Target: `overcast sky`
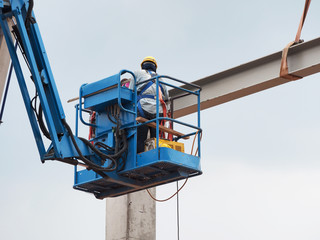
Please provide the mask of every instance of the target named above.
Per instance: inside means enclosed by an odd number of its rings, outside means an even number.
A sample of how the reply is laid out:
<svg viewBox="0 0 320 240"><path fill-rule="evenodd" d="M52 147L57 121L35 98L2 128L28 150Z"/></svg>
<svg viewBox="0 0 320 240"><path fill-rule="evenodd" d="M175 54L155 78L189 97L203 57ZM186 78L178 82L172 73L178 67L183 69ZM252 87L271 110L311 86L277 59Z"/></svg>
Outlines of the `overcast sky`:
<svg viewBox="0 0 320 240"><path fill-rule="evenodd" d="M202 116L203 137L202 142L202 176L191 179L180 194L180 240L204 239L233 240L279 239L320 239L320 93L319 75L315 75L203 111ZM74 121L74 105L65 103L68 99L76 97L80 86L112 75L123 69L137 70L143 57L150 55L156 57L159 66L158 72L190 82L281 50L286 44L294 39L304 4L304 0L257 0L227 1L207 0L189 1L105 0L77 1L73 0L63 1L35 0L35 12L68 121L71 126ZM1 172L0 177L0 239L10 240L25 239L75 239L79 240L105 239L105 201L96 200L93 196L73 189L73 167L56 162L41 163L17 83L14 76L10 89L3 123L0 127ZM157 204L157 239L176 240L176 200ZM301 37L307 41L319 37L319 1L312 1ZM175 191L175 183L158 188L158 198L166 198Z"/></svg>

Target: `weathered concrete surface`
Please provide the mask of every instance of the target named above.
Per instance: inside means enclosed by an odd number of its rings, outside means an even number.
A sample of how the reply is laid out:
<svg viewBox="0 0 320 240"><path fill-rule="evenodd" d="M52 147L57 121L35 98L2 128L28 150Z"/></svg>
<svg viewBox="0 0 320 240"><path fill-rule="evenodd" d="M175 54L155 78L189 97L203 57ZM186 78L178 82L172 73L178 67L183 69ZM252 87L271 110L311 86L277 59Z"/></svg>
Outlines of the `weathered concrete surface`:
<svg viewBox="0 0 320 240"><path fill-rule="evenodd" d="M156 206L155 202L148 194L145 190L114 198L106 199L106 240L156 240ZM155 188L149 190L154 197L156 193Z"/></svg>
<svg viewBox="0 0 320 240"><path fill-rule="evenodd" d="M8 70L10 62L10 57L5 40L3 34L1 26L0 28L0 106L2 105L2 101L4 89L6 84Z"/></svg>

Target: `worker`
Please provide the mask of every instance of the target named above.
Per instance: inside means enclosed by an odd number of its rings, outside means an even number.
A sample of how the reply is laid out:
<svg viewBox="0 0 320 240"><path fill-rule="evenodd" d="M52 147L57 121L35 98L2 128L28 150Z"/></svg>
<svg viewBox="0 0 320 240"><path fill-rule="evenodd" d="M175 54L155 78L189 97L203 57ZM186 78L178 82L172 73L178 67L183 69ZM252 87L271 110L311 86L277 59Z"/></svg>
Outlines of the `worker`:
<svg viewBox="0 0 320 240"><path fill-rule="evenodd" d="M137 102L138 115L149 120L156 118L156 111L157 113L156 104L156 81L150 81L143 84L137 86ZM136 78L137 84L153 77L157 76L157 63L154 57L149 56L144 58L141 64L141 70L133 72ZM137 153L140 153L144 151L144 143L147 138L148 132L150 129L150 138L156 138L156 129L151 127L144 125L137 128ZM168 91L166 85L159 83L159 101L160 99L159 108L159 117L166 116L167 107L165 102L169 97ZM134 83L135 82L131 81L129 87L130 89L134 89ZM163 79L160 80L163 81Z"/></svg>

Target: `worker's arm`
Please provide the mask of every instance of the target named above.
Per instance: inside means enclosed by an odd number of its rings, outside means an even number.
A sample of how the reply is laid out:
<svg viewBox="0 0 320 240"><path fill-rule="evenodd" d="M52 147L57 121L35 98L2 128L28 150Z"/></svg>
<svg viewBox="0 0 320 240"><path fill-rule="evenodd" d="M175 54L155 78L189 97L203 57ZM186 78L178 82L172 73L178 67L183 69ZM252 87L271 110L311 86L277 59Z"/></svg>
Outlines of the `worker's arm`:
<svg viewBox="0 0 320 240"><path fill-rule="evenodd" d="M141 78L140 74L141 75L140 71L134 71L134 74L136 78L136 82L137 84L140 80ZM135 86L134 86L135 84L132 78L130 78L130 80L129 89L133 90ZM139 89L139 86L138 87Z"/></svg>
<svg viewBox="0 0 320 240"><path fill-rule="evenodd" d="M165 101L169 100L169 93L166 85L163 84L164 92L164 96L163 97Z"/></svg>

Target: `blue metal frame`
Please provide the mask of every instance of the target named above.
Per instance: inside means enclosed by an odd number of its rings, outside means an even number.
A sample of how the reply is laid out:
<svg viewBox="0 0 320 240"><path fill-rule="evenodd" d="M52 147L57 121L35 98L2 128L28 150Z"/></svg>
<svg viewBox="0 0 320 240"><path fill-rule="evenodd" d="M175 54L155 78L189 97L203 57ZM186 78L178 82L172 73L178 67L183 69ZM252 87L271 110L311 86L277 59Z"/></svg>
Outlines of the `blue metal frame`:
<svg viewBox="0 0 320 240"><path fill-rule="evenodd" d="M95 127L97 127L97 125L89 123L88 123L85 121L84 120L82 114L83 109L82 107L83 103L82 100L83 96L82 94L83 90L83 87L87 85L88 84L84 84L80 87L79 94L79 104L77 105L79 109L79 116L82 123L88 126Z"/></svg>
<svg viewBox="0 0 320 240"><path fill-rule="evenodd" d="M42 158L46 152L45 149L40 132L37 122L36 118L31 108L30 103L31 99L29 95L24 77L21 66L20 65L18 57L15 51L14 44L11 38L11 35L8 24L7 24L6 20L1 17L0 22L4 35L11 58L17 77L21 93L24 101L28 116L29 117L33 132L36 142L41 159Z"/></svg>
<svg viewBox="0 0 320 240"><path fill-rule="evenodd" d="M157 129L156 127L157 134L156 136L157 142L157 150L159 147L159 122L162 120L166 120L174 122L191 128L197 129L198 131L191 133L185 135L180 137L176 137L175 140L178 140L185 137L190 136L197 134L198 136L198 155L200 158L200 143L201 139L200 138L202 131L202 130L200 126L200 95L201 87L172 77L164 75L158 75L149 79L136 84L136 86L144 84L151 81L156 81L156 107L157 111L156 114L156 118L143 123L138 124L137 126L141 126L152 122L156 122ZM161 84L169 86L173 88L178 89L189 94L194 94L197 98L197 126L191 125L171 118L165 117L160 117L159 114L159 84ZM174 82L183 83L183 84L196 89L197 90L191 90L174 85L160 80L161 79L168 79L174 81Z"/></svg>
<svg viewBox="0 0 320 240"><path fill-rule="evenodd" d="M4 33L8 48L17 78L32 129L37 145L41 161L43 162L48 159L62 159L79 156L74 148L72 143L67 130L62 122L65 118L64 113L47 56L38 26L36 22L29 25L28 30L26 29L25 20L28 8L28 1L18 0L11 0L11 11L6 7L6 13L3 12L4 8L0 8L0 23ZM51 139L51 145L46 149L41 135L37 120L30 103L30 96L18 57L15 51L14 46L8 24L7 19L13 17L15 18L17 27L19 34L20 44L23 49L30 68L31 73L42 108L46 123ZM88 154L88 149L76 138L84 154ZM35 20L33 12L32 15ZM57 135L63 136L62 138Z"/></svg>
<svg viewBox="0 0 320 240"><path fill-rule="evenodd" d="M127 160L128 162L123 170L115 172L105 173L111 180L106 180L94 172L86 170L79 170L76 166L75 175L75 183L74 188L80 190L93 193L97 198L101 198L122 195L122 194L136 191L147 188L198 175L202 173L200 169L200 135L202 131L200 127L200 92L201 88L167 76L158 76L134 85L138 86L154 80L157 85L157 106L156 118L143 123L136 123L126 126L121 128L132 131L133 140L131 141L130 152L135 152ZM159 84L167 85L196 96L198 102L198 120L196 126L174 119L167 117L160 117L159 110ZM159 125L161 120L171 121L185 126L195 130L183 136L174 138L177 141L184 137L198 135L198 152L196 156L184 153L178 152L172 149L159 147L158 143L159 137ZM157 131L157 148L140 154L136 154L137 142L137 128L151 122L156 122ZM133 121L137 115L137 106L136 102L137 96L137 88L133 88L133 93L132 103L135 111L133 111L122 106L122 97L121 93L123 89L120 84L120 78L123 73L130 71L122 70L117 74L118 98L117 102L122 111L134 115ZM162 81L164 78L188 85L197 90L190 90ZM95 142L103 137L97 137L91 141ZM153 179L153 174L156 175L164 175ZM92 87L95 91L100 92L93 85ZM89 90L91 85L85 85ZM141 183L141 178L151 180L143 180ZM130 72L135 82L134 75ZM105 184L105 189L100 186ZM85 104L85 100L79 104ZM88 94L93 91L87 91ZM98 184L100 187L94 187ZM158 168L163 165L164 167Z"/></svg>
<svg viewBox="0 0 320 240"><path fill-rule="evenodd" d="M148 80L156 82L156 118L144 123L137 124L137 86L143 82L137 84L134 73L127 70L121 70L118 74L91 84L83 84L79 91L79 102L76 106L75 136L71 131L65 120L65 116L61 102L37 23L30 23L27 30L25 24L29 1L25 0L11 0L11 12L6 6L4 14L4 3L0 0L0 24L4 34L27 112L42 163L50 159L75 164L77 159L92 166L94 162L101 170L79 170L76 165L74 172L75 189L93 193L97 198L101 198L120 195L194 176L201 174L200 163L200 135L202 131L200 127L200 87L168 76L157 76ZM196 126L166 117L160 117L159 110L159 89L160 83L197 96L198 106L198 122ZM48 149L44 144L36 115L31 105L31 100L24 75L16 52L7 21L12 15L15 19L19 35L19 43L24 51L41 104L51 140ZM188 127L194 130L182 137L190 136L198 134L198 156L193 156L167 148L159 147L159 125L161 120L171 121ZM128 151L126 157L120 156L117 169L112 171L107 171L106 167L111 163L109 159L104 160L101 154L93 151L90 144L88 145L78 137L78 130L79 118L84 125L95 127L97 136L91 140L92 144L97 142L104 143L111 148L116 146L114 132L115 128L122 131L122 136L126 137ZM155 149L137 155L137 128L150 122L156 122L156 131L157 145ZM97 122L93 124L85 122L82 115L83 111L98 111ZM126 73L130 74L135 87L131 90L121 86L121 76ZM111 120L106 108L117 105L117 116L112 116L118 119L117 123ZM183 83L196 90L185 89L163 81L163 79L168 79L178 83ZM103 154L108 154L110 150L97 148ZM181 137L174 138L177 142Z"/></svg>
<svg viewBox="0 0 320 240"><path fill-rule="evenodd" d="M118 104L122 110L129 113L134 114L135 118L137 117L137 106L135 105L134 111L133 111L126 109L122 106L121 99L121 76L126 73L127 73L131 74L132 78L133 82L134 80L134 85L136 85L136 78L133 72L132 72L128 70L121 70L118 75L118 96L119 94L118 100ZM134 95L133 102L135 103L137 100L137 90L138 89L134 88Z"/></svg>

